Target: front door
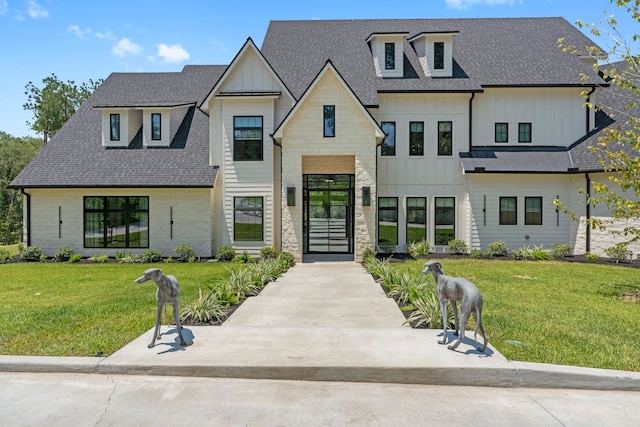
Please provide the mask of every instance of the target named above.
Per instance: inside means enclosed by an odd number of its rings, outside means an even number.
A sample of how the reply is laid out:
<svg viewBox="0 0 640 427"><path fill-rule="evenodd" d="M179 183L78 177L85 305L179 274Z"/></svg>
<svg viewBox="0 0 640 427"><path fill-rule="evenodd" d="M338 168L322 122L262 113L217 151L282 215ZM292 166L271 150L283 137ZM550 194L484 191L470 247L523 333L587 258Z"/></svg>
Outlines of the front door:
<svg viewBox="0 0 640 427"><path fill-rule="evenodd" d="M304 208L303 219L304 253L332 253L353 254L354 214L353 209L355 176L346 174L318 175L303 175L304 186L303 199Z"/></svg>

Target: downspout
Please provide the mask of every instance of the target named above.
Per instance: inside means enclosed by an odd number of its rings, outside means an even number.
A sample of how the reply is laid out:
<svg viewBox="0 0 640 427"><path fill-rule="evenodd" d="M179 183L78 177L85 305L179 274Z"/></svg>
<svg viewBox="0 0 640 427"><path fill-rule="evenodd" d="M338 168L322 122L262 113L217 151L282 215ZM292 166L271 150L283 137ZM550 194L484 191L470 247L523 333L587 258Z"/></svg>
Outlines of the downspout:
<svg viewBox="0 0 640 427"><path fill-rule="evenodd" d="M21 188L20 191L25 197L27 206L26 205L27 210L26 217L26 242L25 242L27 247L31 246L31 195L25 192L24 188Z"/></svg>
<svg viewBox="0 0 640 427"><path fill-rule="evenodd" d="M586 221L585 248L587 253L590 253L591 249L591 225L588 223L591 217L590 200L591 180L588 172L585 174L587 194L586 195L586 217L587 223Z"/></svg>
<svg viewBox="0 0 640 427"><path fill-rule="evenodd" d="M590 130L591 132L590 125L590 97L595 91L597 86L593 86L590 92L587 93L586 102L586 130L585 135L589 134Z"/></svg>
<svg viewBox="0 0 640 427"><path fill-rule="evenodd" d="M280 148L280 215L279 213L280 221L279 240L279 247L281 252L283 247L282 245L283 233L283 208L282 201L283 189L282 170L283 152L282 154L283 149L282 144L278 143L272 134L268 134L272 140L274 145Z"/></svg>
<svg viewBox="0 0 640 427"><path fill-rule="evenodd" d="M469 100L469 121L468 125L469 133L469 153L473 152L472 151L473 142L472 129L473 115L472 104L475 97L475 92L472 92L471 97Z"/></svg>

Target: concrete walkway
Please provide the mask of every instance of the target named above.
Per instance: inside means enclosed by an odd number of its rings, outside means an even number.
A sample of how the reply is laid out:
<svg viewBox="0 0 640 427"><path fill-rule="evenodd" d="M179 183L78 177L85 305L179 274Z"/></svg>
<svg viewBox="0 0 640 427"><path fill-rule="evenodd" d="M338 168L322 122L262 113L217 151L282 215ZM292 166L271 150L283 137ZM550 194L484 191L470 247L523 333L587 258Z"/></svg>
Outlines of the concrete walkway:
<svg viewBox="0 0 640 427"><path fill-rule="evenodd" d="M179 346L174 327L163 326L161 339L152 350L147 348L153 329L107 358L80 358L0 356L0 372L50 372L151 375L283 380L300 380L468 386L566 388L605 390L640 390L640 373L508 361L490 344L485 353L478 353L470 332L456 352L436 343L442 331L411 328L403 325L404 317L393 300L387 298L381 288L359 264L352 262L299 263L275 282L269 284L258 296L250 298L220 327L205 326L184 328L185 339L193 344L184 348Z"/></svg>

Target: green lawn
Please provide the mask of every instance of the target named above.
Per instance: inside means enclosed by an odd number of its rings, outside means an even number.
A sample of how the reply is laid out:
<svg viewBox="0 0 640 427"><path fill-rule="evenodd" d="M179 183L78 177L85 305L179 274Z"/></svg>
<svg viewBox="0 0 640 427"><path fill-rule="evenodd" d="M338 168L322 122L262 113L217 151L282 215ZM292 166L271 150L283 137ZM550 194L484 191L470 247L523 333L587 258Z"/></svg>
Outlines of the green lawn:
<svg viewBox="0 0 640 427"><path fill-rule="evenodd" d="M164 273L176 275L181 285L181 305L197 299L199 286L204 289L219 277L228 275L225 265L220 263L120 264L18 263L12 264L0 264L0 276L2 280L0 287L0 354L19 355L93 356L100 350L107 356L155 326L155 297L156 285L151 281L138 286L132 281L141 276L145 269L154 266L162 268ZM164 322L169 323L170 308Z"/></svg>
<svg viewBox="0 0 640 427"><path fill-rule="evenodd" d="M440 260L446 275L467 277L476 283L484 296L483 322L491 344L506 357L511 360L627 370L640 371L640 301L636 303L623 301L618 296L623 292L632 292L640 288L640 270L619 265L602 265L553 261L528 261L486 260L453 258ZM391 265L420 274L424 264L423 260ZM428 281L435 286L433 278Z"/></svg>

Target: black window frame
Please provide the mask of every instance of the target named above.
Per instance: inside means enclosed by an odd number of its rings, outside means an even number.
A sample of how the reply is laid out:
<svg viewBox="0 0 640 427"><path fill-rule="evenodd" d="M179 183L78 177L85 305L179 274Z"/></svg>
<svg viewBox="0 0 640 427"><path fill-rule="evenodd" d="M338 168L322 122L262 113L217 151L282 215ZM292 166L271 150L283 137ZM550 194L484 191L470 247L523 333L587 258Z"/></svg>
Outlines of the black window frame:
<svg viewBox="0 0 640 427"><path fill-rule="evenodd" d="M438 121L438 149L438 156L453 156L453 121ZM449 130L445 131L441 130L441 126L446 124L450 125L449 126ZM445 136L448 132L448 144L446 144ZM443 146L448 148L448 152L445 150L443 150Z"/></svg>
<svg viewBox="0 0 640 427"><path fill-rule="evenodd" d="M386 136L381 146L381 156L396 156L396 122L394 121L392 122L381 122L381 127L384 132ZM388 132L389 126L394 130L392 132Z"/></svg>
<svg viewBox="0 0 640 427"><path fill-rule="evenodd" d="M433 46L434 62L434 69L439 70L444 70L444 42L439 42L434 42Z"/></svg>
<svg viewBox="0 0 640 427"><path fill-rule="evenodd" d="M509 141L509 127L507 122L496 122L494 128L494 142L497 143L508 143ZM504 127L504 129L499 131L499 127Z"/></svg>
<svg viewBox="0 0 640 427"><path fill-rule="evenodd" d="M531 143L532 141L532 123L530 122L522 122L518 123L518 142L521 143Z"/></svg>
<svg viewBox="0 0 640 427"><path fill-rule="evenodd" d="M326 137L331 138L335 137L336 132L335 119L335 105L323 105L323 136Z"/></svg>
<svg viewBox="0 0 640 427"><path fill-rule="evenodd" d="M110 126L110 141L120 141L121 135L120 114L118 113L111 113L110 116L109 120ZM115 128L114 127L115 124Z"/></svg>
<svg viewBox="0 0 640 427"><path fill-rule="evenodd" d="M255 115L249 116L233 116L233 161L263 161L264 155L264 120L263 116ZM249 125L249 121L244 125L240 122L249 119L259 119L259 126ZM249 135L256 130L259 137L245 137L243 134Z"/></svg>
<svg viewBox="0 0 640 427"><path fill-rule="evenodd" d="M383 248L379 245L382 243L380 229L381 231L381 223L383 219L392 219L389 221L383 221L386 222L395 222L395 233L394 240L389 240L388 243L397 246L398 244L398 235L399 225L398 216L399 214L398 197L378 197L378 219L377 223L378 229L378 247ZM395 201L395 206L388 206L382 202L384 200ZM391 213L391 217L388 217L387 213Z"/></svg>
<svg viewBox="0 0 640 427"><path fill-rule="evenodd" d="M448 245L448 242L456 238L456 199L452 196L446 196L442 197L434 197L434 245ZM440 235L438 230L448 230L451 229L451 239L444 242L439 239ZM452 201L454 206L439 206L439 201ZM449 216L452 216L452 220L450 223L443 220Z"/></svg>
<svg viewBox="0 0 640 427"><path fill-rule="evenodd" d="M517 225L518 221L518 201L516 196L500 196L499 199L499 225ZM509 202L514 202L511 204L506 204Z"/></svg>
<svg viewBox="0 0 640 427"><path fill-rule="evenodd" d="M94 248L107 249L114 249L118 248L127 249L138 249L149 248L150 234L150 209L148 196L83 196L83 247L89 249ZM111 218L115 214L123 214L124 217L125 237L124 245L113 245L113 231L111 231L111 238L109 238L109 231ZM134 241L141 241L141 245L131 245L132 240L130 228L134 222L132 217L140 216L146 213L146 242L141 238ZM89 218L93 214L97 214L102 216L98 219L102 233L102 245L96 245L88 244L87 232L96 232L96 228L89 230L86 225L91 221ZM102 207L87 207L91 199L102 200ZM124 208L119 208L113 206L117 204L115 199L124 199ZM142 203L134 203L134 199L146 200L143 204L147 208L134 208ZM118 228L116 224L113 228Z"/></svg>
<svg viewBox="0 0 640 427"><path fill-rule="evenodd" d="M264 241L264 196L237 196L233 198L233 208L234 212L233 225L233 233L234 241ZM251 216L259 212L260 221L260 235L258 239L256 235L251 235L248 231L239 233L237 225L240 224L237 220L237 214L239 213ZM260 200L260 206L242 206L242 204L238 205L238 201L243 199L249 199ZM256 223L246 223L255 225ZM256 219L259 215L255 215Z"/></svg>
<svg viewBox="0 0 640 427"><path fill-rule="evenodd" d="M160 113L151 113L151 140L154 141L160 141L162 138L162 114ZM155 122L154 118L156 118L157 116L157 125Z"/></svg>
<svg viewBox="0 0 640 427"><path fill-rule="evenodd" d="M388 42L384 44L384 54L385 70L395 70L396 61L395 54L395 42Z"/></svg>
<svg viewBox="0 0 640 427"><path fill-rule="evenodd" d="M410 121L409 124L409 156L424 156L424 121ZM415 125L421 125L421 131L415 131L411 129ZM419 144L419 149L417 149L416 144Z"/></svg>
<svg viewBox="0 0 640 427"><path fill-rule="evenodd" d="M543 198L540 196L526 196L524 200L525 206L525 225L543 225ZM529 206L529 202L533 202L535 201L539 202L539 206L531 208Z"/></svg>
<svg viewBox="0 0 640 427"><path fill-rule="evenodd" d="M408 244L421 241L427 239L427 197L406 197L406 243ZM423 226L423 234L420 239L410 239L410 235L415 233L409 232L410 224L415 224ZM422 206L416 205L412 205L411 201L415 201L422 201ZM416 220L421 218L422 222Z"/></svg>

